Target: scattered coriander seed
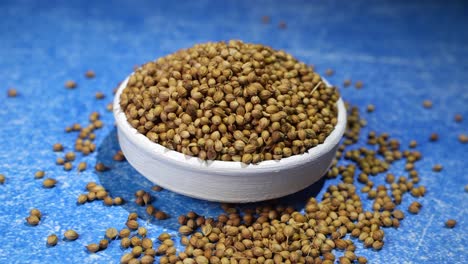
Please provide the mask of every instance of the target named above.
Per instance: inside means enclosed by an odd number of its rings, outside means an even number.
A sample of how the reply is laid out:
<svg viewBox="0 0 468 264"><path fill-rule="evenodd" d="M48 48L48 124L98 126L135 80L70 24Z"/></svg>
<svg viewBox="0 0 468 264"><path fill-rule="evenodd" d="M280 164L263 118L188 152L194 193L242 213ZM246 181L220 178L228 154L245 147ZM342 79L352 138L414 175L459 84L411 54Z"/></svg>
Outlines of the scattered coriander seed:
<svg viewBox="0 0 468 264"><path fill-rule="evenodd" d="M64 236L67 240L72 241L76 240L79 236L77 232L71 229L69 230L67 230L64 234Z"/></svg>
<svg viewBox="0 0 468 264"><path fill-rule="evenodd" d="M26 221L29 225L33 226L37 226L39 224L40 220L36 215L31 215L27 217L26 216Z"/></svg>
<svg viewBox="0 0 468 264"><path fill-rule="evenodd" d="M90 79L95 77L95 72L91 70L87 70L85 73L85 77Z"/></svg>
<svg viewBox="0 0 468 264"><path fill-rule="evenodd" d="M55 179L51 178L47 178L45 179L44 179L43 183L43 187L47 188L51 188L55 187L55 186L57 182Z"/></svg>
<svg viewBox="0 0 468 264"><path fill-rule="evenodd" d="M71 152L67 152L65 155L65 159L68 161L74 161L76 157L76 154L75 153L70 151Z"/></svg>
<svg viewBox="0 0 468 264"><path fill-rule="evenodd" d="M108 228L106 231L105 236L111 240L115 239L116 238L118 234L118 230L115 228Z"/></svg>
<svg viewBox="0 0 468 264"><path fill-rule="evenodd" d="M409 144L410 149L411 148L415 148L417 145L417 141L415 140L411 140Z"/></svg>
<svg viewBox="0 0 468 264"><path fill-rule="evenodd" d="M455 122L459 123L463 121L463 116L460 114L456 114L454 118Z"/></svg>
<svg viewBox="0 0 468 264"><path fill-rule="evenodd" d="M99 248L100 250L104 250L107 249L109 242L107 239L101 239L99 243Z"/></svg>
<svg viewBox="0 0 468 264"><path fill-rule="evenodd" d="M131 231L129 229L125 228L123 229L121 229L119 233L119 236L120 238L129 237L129 236L131 233Z"/></svg>
<svg viewBox="0 0 468 264"><path fill-rule="evenodd" d="M56 164L59 165L64 165L65 164L65 160L63 158L59 157L56 159Z"/></svg>
<svg viewBox="0 0 468 264"><path fill-rule="evenodd" d="M142 248L144 249L148 249L153 247L153 243L151 239L147 238L143 238L142 241Z"/></svg>
<svg viewBox="0 0 468 264"><path fill-rule="evenodd" d="M357 81L355 84L355 88L358 89L364 88L363 87L363 82L361 81Z"/></svg>
<svg viewBox="0 0 468 264"><path fill-rule="evenodd" d="M99 245L95 243L90 243L92 244L88 244L86 247L87 250L91 253L95 253L99 251L100 247Z"/></svg>
<svg viewBox="0 0 468 264"><path fill-rule="evenodd" d="M71 162L65 162L63 166L65 167L63 167L65 171L69 171L71 170L73 166Z"/></svg>
<svg viewBox="0 0 468 264"><path fill-rule="evenodd" d="M454 228L456 224L456 220L450 219L445 222L445 226L449 228Z"/></svg>
<svg viewBox="0 0 468 264"><path fill-rule="evenodd" d="M137 231L137 232L140 236L145 237L147 233L147 232L146 228L142 227L139 227Z"/></svg>
<svg viewBox="0 0 468 264"><path fill-rule="evenodd" d="M3 184L5 183L6 177L2 174L0 174L0 184L4 185Z"/></svg>
<svg viewBox="0 0 468 264"><path fill-rule="evenodd" d="M103 172L108 170L109 168L102 163L100 162L98 162L95 166L95 170L99 172Z"/></svg>
<svg viewBox="0 0 468 264"><path fill-rule="evenodd" d="M468 184L467 185L466 184L464 188L465 192L468 192Z"/></svg>
<svg viewBox="0 0 468 264"><path fill-rule="evenodd" d="M159 192L163 190L164 189L160 186L156 185L151 188L153 191Z"/></svg>
<svg viewBox="0 0 468 264"><path fill-rule="evenodd" d="M179 233L183 235L188 235L192 233L193 231L193 229L187 226L181 226L179 229Z"/></svg>
<svg viewBox="0 0 468 264"><path fill-rule="evenodd" d="M271 19L270 18L269 16L262 16L262 23L267 24L269 24Z"/></svg>
<svg viewBox="0 0 468 264"><path fill-rule="evenodd" d="M114 204L113 200L110 196L106 196L106 198L105 196L103 200L104 204L104 205L108 206L112 206Z"/></svg>
<svg viewBox="0 0 468 264"><path fill-rule="evenodd" d="M87 202L88 198L89 197L85 194L80 194L77 199L77 203L79 204L83 204Z"/></svg>
<svg viewBox="0 0 468 264"><path fill-rule="evenodd" d="M146 256L141 257L140 262L142 264L150 264L154 263L154 257L149 255L145 255ZM146 250L145 253L146 254Z"/></svg>
<svg viewBox="0 0 468 264"><path fill-rule="evenodd" d="M124 202L123 198L119 197L115 197L113 200L113 204L116 205L122 205Z"/></svg>
<svg viewBox="0 0 468 264"><path fill-rule="evenodd" d="M430 138L430 141L434 142L438 140L439 138L438 134L437 133L433 133L431 134L429 140Z"/></svg>
<svg viewBox="0 0 468 264"><path fill-rule="evenodd" d="M129 220L128 222L127 220L126 226L131 230L137 230L137 229L139 225L137 221L133 220Z"/></svg>
<svg viewBox="0 0 468 264"><path fill-rule="evenodd" d="M350 79L345 79L343 83L343 85L345 88L350 86L352 82L351 81Z"/></svg>
<svg viewBox="0 0 468 264"><path fill-rule="evenodd" d="M330 76L334 75L334 70L329 68L329 70L328 68L325 72L325 75Z"/></svg>
<svg viewBox="0 0 468 264"><path fill-rule="evenodd" d="M166 215L168 214L162 211L157 211L154 215L155 218L159 220L164 220L168 218L170 216Z"/></svg>
<svg viewBox="0 0 468 264"><path fill-rule="evenodd" d="M87 166L87 163L85 162L80 162L78 165L77 169L80 173L81 172L85 170L86 170Z"/></svg>
<svg viewBox="0 0 468 264"><path fill-rule="evenodd" d="M287 27L287 25L285 21L280 21L278 25L279 28L282 29L286 29Z"/></svg>
<svg viewBox="0 0 468 264"><path fill-rule="evenodd" d="M132 253L128 253L124 254L121 258L120 261L121 264L128 264L133 258L134 260L134 257Z"/></svg>
<svg viewBox="0 0 468 264"><path fill-rule="evenodd" d="M106 106L106 109L108 112L112 112L113 110L113 104L112 103L108 103Z"/></svg>
<svg viewBox="0 0 468 264"><path fill-rule="evenodd" d="M37 171L36 173L35 171L35 176L33 176L37 179L41 179L45 176L45 172L43 171Z"/></svg>
<svg viewBox="0 0 468 264"><path fill-rule="evenodd" d="M58 237L54 234L52 234L47 237L47 242L46 242L48 246L53 246L57 245L58 241Z"/></svg>
<svg viewBox="0 0 468 264"><path fill-rule="evenodd" d="M96 92L95 97L96 99L101 100L99 99L104 99L105 97L104 93L100 92Z"/></svg>
<svg viewBox="0 0 468 264"><path fill-rule="evenodd" d="M168 239L171 239L171 235L167 233L163 233L158 236L158 240L162 242Z"/></svg>
<svg viewBox="0 0 468 264"><path fill-rule="evenodd" d="M9 88L11 89L8 89L7 93L8 97L16 97L18 94L17 90L13 88Z"/></svg>
<svg viewBox="0 0 468 264"><path fill-rule="evenodd" d="M429 109L430 107L431 109L433 105L432 101L428 100L424 100L423 103L423 107Z"/></svg>
<svg viewBox="0 0 468 264"><path fill-rule="evenodd" d="M60 152L64 150L62 149L64 149L62 144L58 143L55 143L53 146L53 151L56 152Z"/></svg>
<svg viewBox="0 0 468 264"><path fill-rule="evenodd" d="M122 151L120 150L113 156L113 160L118 161L123 161L125 160L125 156L124 156Z"/></svg>
<svg viewBox="0 0 468 264"><path fill-rule="evenodd" d="M458 136L458 140L463 144L464 144L468 143L468 135L466 134L461 134Z"/></svg>
<svg viewBox="0 0 468 264"><path fill-rule="evenodd" d="M126 248L130 247L131 243L130 239L127 237L123 237L121 240L120 244L122 248Z"/></svg>
<svg viewBox="0 0 468 264"><path fill-rule="evenodd" d="M65 83L65 87L69 89L73 89L77 87L77 85L75 81L71 80L67 80Z"/></svg>
<svg viewBox="0 0 468 264"><path fill-rule="evenodd" d="M413 214L418 214L422 206L421 204L417 202L414 202L409 206L408 211Z"/></svg>
<svg viewBox="0 0 468 264"><path fill-rule="evenodd" d="M374 112L375 108L375 106L371 104L370 103L367 107L367 112L372 113L370 112Z"/></svg>
<svg viewBox="0 0 468 264"><path fill-rule="evenodd" d="M34 208L30 210L30 214L31 216L35 216L39 218L40 219L42 218L42 214L39 209L35 208Z"/></svg>
<svg viewBox="0 0 468 264"><path fill-rule="evenodd" d="M434 172L438 172L442 171L443 167L441 164L438 164L434 165L432 169Z"/></svg>

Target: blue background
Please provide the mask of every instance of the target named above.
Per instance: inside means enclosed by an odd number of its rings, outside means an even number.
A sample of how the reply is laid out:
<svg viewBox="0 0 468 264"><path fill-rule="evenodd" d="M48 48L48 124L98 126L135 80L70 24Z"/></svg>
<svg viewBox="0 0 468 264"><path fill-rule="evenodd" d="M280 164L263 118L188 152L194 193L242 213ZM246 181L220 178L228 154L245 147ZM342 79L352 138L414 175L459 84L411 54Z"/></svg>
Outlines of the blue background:
<svg viewBox="0 0 468 264"><path fill-rule="evenodd" d="M370 103L376 105L375 114L362 113L369 125L363 131L387 132L401 140L405 147L411 139L416 139L425 158L416 164L427 191L427 196L419 200L424 205L419 216L408 215L399 229L385 229L385 247L379 252L366 249L358 242L357 254L365 256L373 263L468 263L467 193L463 190L468 181L467 164L468 144L461 145L456 138L461 133L468 133L468 4L458 1L255 1L31 1L8 1L0 0L0 172L8 177L6 183L0 186L0 263L118 263L123 252L116 241L111 243L108 249L97 254L87 254L83 245L99 241L108 227L123 228L128 212L136 210L144 214L132 201L134 190L142 189L149 190L152 185L126 163L112 162L112 156L118 148L112 114L105 111L105 107L112 99L112 89L131 72L134 66L200 42L235 39L266 44L278 49L284 49L306 63L313 64L320 73L331 67L337 73L328 79L339 87L345 100L363 107ZM75 135L63 133L64 127L75 122L86 124L91 111L101 112L106 126L97 132L98 151L87 157L78 156L78 160L88 161L90 167L100 160L112 167L110 171L98 174L91 168L79 174L75 170L67 173L53 163L60 154L50 151L53 143L62 142L68 150L72 149ZM175 234L176 216L191 209L206 215L215 215L221 212L218 204L195 200L163 190L153 204L175 217L165 221L140 221L153 238L165 230ZM115 196L119 195L130 201L122 207L104 207L100 201L77 206L76 199L90 180L100 182ZM327 186L338 180L328 180L285 199L283 203L301 205L308 196L316 194L320 197ZM54 232L60 236L71 227L82 236L75 242L61 242L54 248L45 247L46 236ZM56 188L44 190L34 176L36 170L42 170L59 181ZM32 207L40 208L44 216L38 227L26 226L24 219ZM342 88L344 78L364 81L364 89ZM68 90L62 86L67 78L78 81L78 89ZM7 98L6 90L14 86L19 92L18 98ZM453 229L444 228L444 221L455 218L459 224ZM391 170L396 176L405 175L402 162ZM88 81L83 74L88 69L93 69L98 76ZM440 141L433 143L427 141L432 131L440 134ZM423 99L432 99L434 106L430 110L422 108ZM444 165L442 173L435 173L430 170L436 162ZM106 100L95 100L95 91L105 91ZM455 113L461 113L466 119L460 124L453 121ZM415 198L407 196L402 205L404 211ZM262 24L261 19L265 14L271 17L271 24ZM280 30L277 25L283 19L288 29Z"/></svg>

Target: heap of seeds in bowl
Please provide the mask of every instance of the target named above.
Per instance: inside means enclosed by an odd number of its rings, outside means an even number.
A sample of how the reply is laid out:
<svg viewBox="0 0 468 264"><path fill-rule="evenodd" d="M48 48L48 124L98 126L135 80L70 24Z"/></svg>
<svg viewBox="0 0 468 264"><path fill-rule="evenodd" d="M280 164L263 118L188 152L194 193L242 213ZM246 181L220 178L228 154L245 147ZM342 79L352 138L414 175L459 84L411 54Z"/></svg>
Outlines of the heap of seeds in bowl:
<svg viewBox="0 0 468 264"><path fill-rule="evenodd" d="M266 160L276 160L303 153L323 142L332 131L337 122L337 109L336 105L339 95L335 88L327 86L318 73L314 72L313 68L297 60L288 53L257 44L249 44L238 41L199 44L147 63L133 73L120 96L120 105L131 125L152 141L170 149L205 160L240 161L246 163L256 163Z"/></svg>

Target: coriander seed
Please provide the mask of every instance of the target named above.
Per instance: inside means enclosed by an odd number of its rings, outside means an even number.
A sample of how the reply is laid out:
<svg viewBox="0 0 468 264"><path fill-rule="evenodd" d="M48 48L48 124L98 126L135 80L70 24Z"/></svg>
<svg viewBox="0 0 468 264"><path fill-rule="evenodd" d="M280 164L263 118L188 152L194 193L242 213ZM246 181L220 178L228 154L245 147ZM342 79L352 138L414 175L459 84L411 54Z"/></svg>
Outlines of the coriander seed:
<svg viewBox="0 0 468 264"><path fill-rule="evenodd" d="M438 172L442 171L443 167L441 164L438 164L434 165L432 169L434 172Z"/></svg>
<svg viewBox="0 0 468 264"><path fill-rule="evenodd" d="M326 70L325 73L327 76L331 76L334 75L334 70L329 68L329 69Z"/></svg>
<svg viewBox="0 0 468 264"><path fill-rule="evenodd" d="M463 144L464 144L468 143L468 135L466 134L461 134L458 136L458 140Z"/></svg>
<svg viewBox="0 0 468 264"><path fill-rule="evenodd" d="M99 243L99 248L100 250L104 250L107 249L109 242L107 239L101 239Z"/></svg>
<svg viewBox="0 0 468 264"><path fill-rule="evenodd" d="M47 178L45 179L44 179L43 183L43 187L47 188L51 188L55 187L55 186L57 182L55 179L51 178Z"/></svg>
<svg viewBox="0 0 468 264"><path fill-rule="evenodd" d="M76 240L79 236L79 234L75 231L71 229L69 230L68 230L64 233L64 237L69 241L73 241Z"/></svg>
<svg viewBox="0 0 468 264"><path fill-rule="evenodd" d="M104 93L100 92L96 92L95 97L96 99L101 100L99 99L104 99L105 97Z"/></svg>
<svg viewBox="0 0 468 264"><path fill-rule="evenodd" d="M116 238L118 234L118 230L114 228L108 228L106 231L105 236L111 240L115 239Z"/></svg>
<svg viewBox="0 0 468 264"><path fill-rule="evenodd" d="M456 224L456 220L450 219L445 222L445 226L448 228L454 228Z"/></svg>
<svg viewBox="0 0 468 264"><path fill-rule="evenodd" d="M13 88L9 88L11 89L8 89L7 93L8 97L17 97L18 93L16 89Z"/></svg>
<svg viewBox="0 0 468 264"><path fill-rule="evenodd" d="M85 77L89 79L91 79L95 77L95 72L91 70L87 70L85 73Z"/></svg>
<svg viewBox="0 0 468 264"><path fill-rule="evenodd" d="M87 166L87 163L85 162L80 162L78 165L77 169L80 173L81 172L85 170L86 170Z"/></svg>
<svg viewBox="0 0 468 264"><path fill-rule="evenodd" d="M463 121L463 116L460 114L456 114L454 118L455 122L460 123Z"/></svg>
<svg viewBox="0 0 468 264"><path fill-rule="evenodd" d="M428 100L424 100L423 103L423 107L428 109L431 108L432 108L432 101Z"/></svg>
<svg viewBox="0 0 468 264"><path fill-rule="evenodd" d="M87 250L91 253L97 253L95 252L99 251L100 248L98 244L92 243L93 244L88 244L86 247Z"/></svg>
<svg viewBox="0 0 468 264"><path fill-rule="evenodd" d="M29 215L31 216L26 217L26 221L29 225L33 226L37 226L39 224L40 220L37 216L33 215Z"/></svg>
<svg viewBox="0 0 468 264"><path fill-rule="evenodd" d="M45 172L43 171L38 171L36 172L34 177L37 179L41 179L45 176Z"/></svg>
<svg viewBox="0 0 468 264"><path fill-rule="evenodd" d="M350 86L352 82L351 81L350 79L345 79L343 83L343 85L345 88Z"/></svg>
<svg viewBox="0 0 468 264"><path fill-rule="evenodd" d="M355 84L355 88L358 89L364 88L363 87L363 82L361 81L357 81Z"/></svg>
<svg viewBox="0 0 468 264"><path fill-rule="evenodd" d="M65 83L65 87L69 89L73 89L77 87L77 85L75 81L71 80L67 80Z"/></svg>
<svg viewBox="0 0 468 264"><path fill-rule="evenodd" d="M59 143L55 143L53 146L53 151L55 152L59 152L63 151L64 148L63 145Z"/></svg>
<svg viewBox="0 0 468 264"><path fill-rule="evenodd" d="M71 170L73 166L71 162L65 162L63 166L63 168L65 171L69 171Z"/></svg>
<svg viewBox="0 0 468 264"><path fill-rule="evenodd" d="M5 182L6 178L3 174L0 174L0 183L2 186Z"/></svg>
<svg viewBox="0 0 468 264"><path fill-rule="evenodd" d="M47 242L46 242L48 246L53 246L57 245L58 241L58 237L54 234L52 234L47 237Z"/></svg>
<svg viewBox="0 0 468 264"><path fill-rule="evenodd" d="M438 134L437 133L433 133L431 134L429 140L430 138L430 141L434 142L438 140L439 138Z"/></svg>

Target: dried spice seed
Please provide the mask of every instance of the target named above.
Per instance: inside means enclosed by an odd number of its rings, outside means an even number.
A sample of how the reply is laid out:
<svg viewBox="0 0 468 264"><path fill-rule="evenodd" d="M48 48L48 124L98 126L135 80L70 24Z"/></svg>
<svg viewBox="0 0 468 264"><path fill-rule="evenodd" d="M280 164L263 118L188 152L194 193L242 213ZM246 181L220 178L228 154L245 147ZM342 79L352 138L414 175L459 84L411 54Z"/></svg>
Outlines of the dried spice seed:
<svg viewBox="0 0 468 264"><path fill-rule="evenodd" d="M64 165L65 164L65 160L62 158L58 157L56 160L56 164L59 165Z"/></svg>
<svg viewBox="0 0 468 264"><path fill-rule="evenodd" d="M108 170L109 168L102 163L100 162L98 162L95 166L95 170L99 172L103 172Z"/></svg>
<svg viewBox="0 0 468 264"><path fill-rule="evenodd" d="M51 188L55 187L55 186L57 182L55 179L51 178L47 178L45 179L44 179L43 183L43 187L47 188Z"/></svg>
<svg viewBox="0 0 468 264"><path fill-rule="evenodd" d="M29 225L33 226L37 226L39 224L40 220L37 216L33 215L29 215L31 216L26 217L26 221Z"/></svg>
<svg viewBox="0 0 468 264"><path fill-rule="evenodd" d="M456 220L450 219L445 222L445 226L448 228L454 228L456 225Z"/></svg>
<svg viewBox="0 0 468 264"><path fill-rule="evenodd" d="M85 77L91 79L95 77L95 72L91 70L87 70L85 73Z"/></svg>
<svg viewBox="0 0 468 264"><path fill-rule="evenodd" d="M65 83L65 87L68 89L73 89L77 87L77 85L75 81L71 80L67 80Z"/></svg>
<svg viewBox="0 0 468 264"><path fill-rule="evenodd" d="M108 228L105 233L105 236L111 240L112 240L116 238L118 234L118 230L115 228Z"/></svg>
<svg viewBox="0 0 468 264"><path fill-rule="evenodd" d="M80 162L78 165L77 169L80 173L81 172L85 170L86 170L87 166L87 163L85 162Z"/></svg>
<svg viewBox="0 0 468 264"><path fill-rule="evenodd" d="M36 172L34 177L37 179L41 179L45 176L45 172L43 171L38 171Z"/></svg>
<svg viewBox="0 0 468 264"><path fill-rule="evenodd" d="M422 206L421 204L417 202L414 202L409 206L408 211L413 214L418 214Z"/></svg>
<svg viewBox="0 0 468 264"><path fill-rule="evenodd" d="M115 197L113 200L113 204L116 205L122 205L124 203L124 199L120 197Z"/></svg>
<svg viewBox="0 0 468 264"><path fill-rule="evenodd" d="M113 156L113 160L118 161L123 161L125 160L125 156L124 156L122 151L120 150Z"/></svg>
<svg viewBox="0 0 468 264"><path fill-rule="evenodd" d="M153 191L159 192L163 190L164 189L160 186L156 185L151 188Z"/></svg>
<svg viewBox="0 0 468 264"><path fill-rule="evenodd" d="M89 197L85 194L80 194L77 199L77 203L79 204L83 204L87 202L88 198Z"/></svg>
<svg viewBox="0 0 468 264"><path fill-rule="evenodd" d="M332 69L328 69L325 71L325 75L330 76L334 75L334 70Z"/></svg>
<svg viewBox="0 0 468 264"><path fill-rule="evenodd" d="M346 79L345 81L344 79L343 85L345 88L350 86L352 83L350 79Z"/></svg>
<svg viewBox="0 0 468 264"><path fill-rule="evenodd" d="M75 231L71 229L69 230L68 230L64 233L64 237L69 241L73 241L76 240L79 236L79 234Z"/></svg>
<svg viewBox="0 0 468 264"><path fill-rule="evenodd" d="M86 247L87 250L91 253L97 253L95 252L99 251L100 248L98 244L92 243L93 244L88 244Z"/></svg>
<svg viewBox="0 0 468 264"><path fill-rule="evenodd" d="M70 171L73 167L72 163L70 162L65 162L63 166L64 170L66 171Z"/></svg>
<svg viewBox="0 0 468 264"><path fill-rule="evenodd" d="M262 23L267 24L269 24L271 19L269 16L262 16Z"/></svg>
<svg viewBox="0 0 468 264"><path fill-rule="evenodd" d="M159 220L164 220L168 218L170 216L166 215L168 214L162 211L157 211L154 215L155 218Z"/></svg>
<svg viewBox="0 0 468 264"><path fill-rule="evenodd" d="M126 248L130 247L131 243L130 239L127 237L123 237L121 240L120 244L122 248Z"/></svg>
<svg viewBox="0 0 468 264"><path fill-rule="evenodd" d="M140 236L145 237L147 233L147 229L143 227L139 227L137 231L137 232Z"/></svg>
<svg viewBox="0 0 468 264"><path fill-rule="evenodd" d="M107 239L101 239L99 243L99 248L100 250L104 250L107 249L109 242Z"/></svg>
<svg viewBox="0 0 468 264"><path fill-rule="evenodd" d="M6 178L3 174L0 174L0 183L2 186L5 182Z"/></svg>
<svg viewBox="0 0 468 264"><path fill-rule="evenodd" d="M104 93L100 92L96 92L95 97L96 99L100 100L105 98L105 97Z"/></svg>
<svg viewBox="0 0 468 264"><path fill-rule="evenodd" d="M423 103L423 107L429 109L430 107L431 109L433 105L432 101L428 100L424 100Z"/></svg>
<svg viewBox="0 0 468 264"><path fill-rule="evenodd" d="M119 232L119 236L120 238L129 237L131 233L132 232L128 229L125 228L123 229Z"/></svg>
<svg viewBox="0 0 468 264"><path fill-rule="evenodd" d="M129 253L124 254L121 258L120 261L121 264L126 264L130 263L130 261L134 259L134 258L133 254Z"/></svg>
<svg viewBox="0 0 468 264"><path fill-rule="evenodd" d="M367 112L369 112L370 113L375 111L375 106L371 104L370 103L367 107Z"/></svg>
<svg viewBox="0 0 468 264"><path fill-rule="evenodd" d="M358 89L364 88L363 87L363 82L361 81L357 81L355 84L355 88Z"/></svg>
<svg viewBox="0 0 468 264"><path fill-rule="evenodd" d="M456 114L454 118L455 122L460 123L463 121L463 116L460 114Z"/></svg>
<svg viewBox="0 0 468 264"><path fill-rule="evenodd" d="M131 230L137 230L139 226L138 222L134 220L129 220L128 222L127 220L126 226Z"/></svg>
<svg viewBox="0 0 468 264"><path fill-rule="evenodd" d="M460 134L458 137L458 140L463 144L464 144L468 143L468 135L464 134Z"/></svg>
<svg viewBox="0 0 468 264"><path fill-rule="evenodd" d="M432 169L434 172L438 172L442 171L443 167L441 164L438 164L434 165Z"/></svg>
<svg viewBox="0 0 468 264"><path fill-rule="evenodd" d="M9 90L8 88L7 95L9 97L17 97L18 93L16 89L12 88L10 88Z"/></svg>
<svg viewBox="0 0 468 264"><path fill-rule="evenodd" d="M280 21L278 25L279 28L282 29L286 29L287 27L287 26L286 22L282 21Z"/></svg>
<svg viewBox="0 0 468 264"><path fill-rule="evenodd" d="M63 145L59 143L55 143L53 146L53 151L55 152L59 152L63 151L64 148Z"/></svg>
<svg viewBox="0 0 468 264"><path fill-rule="evenodd" d="M429 140L430 138L430 141L434 142L438 140L439 138L438 134L437 133L433 133L431 134Z"/></svg>
<svg viewBox="0 0 468 264"><path fill-rule="evenodd" d="M35 216L39 218L40 220L42 217L42 213L40 212L41 211L35 208L34 208L30 210L30 214L31 216Z"/></svg>
<svg viewBox="0 0 468 264"><path fill-rule="evenodd" d="M70 151L71 152L67 152L65 155L65 159L68 161L74 161L76 157L76 154L75 153Z"/></svg>
<svg viewBox="0 0 468 264"><path fill-rule="evenodd" d="M46 242L48 246L53 246L57 245L58 241L58 237L54 234L50 235L47 238L47 242Z"/></svg>

